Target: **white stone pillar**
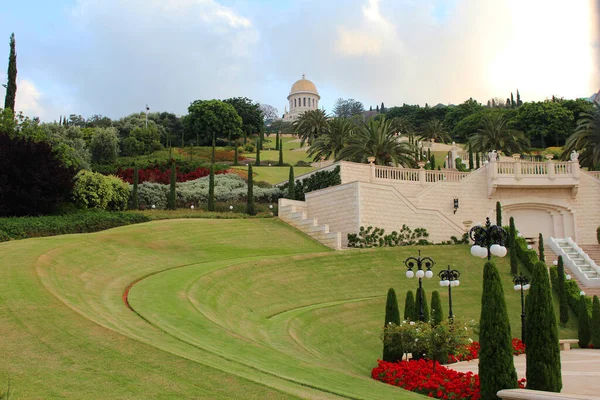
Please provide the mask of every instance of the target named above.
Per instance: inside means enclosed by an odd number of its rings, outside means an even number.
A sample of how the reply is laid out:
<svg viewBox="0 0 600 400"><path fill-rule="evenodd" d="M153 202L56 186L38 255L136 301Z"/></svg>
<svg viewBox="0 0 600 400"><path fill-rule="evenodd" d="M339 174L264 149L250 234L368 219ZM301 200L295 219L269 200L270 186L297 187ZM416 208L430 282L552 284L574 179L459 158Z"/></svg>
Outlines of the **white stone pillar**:
<svg viewBox="0 0 600 400"><path fill-rule="evenodd" d="M426 162L420 161L418 163L419 169L418 174L419 178L419 182L421 186L425 186L426 184L426 174L424 169L425 163Z"/></svg>
<svg viewBox="0 0 600 400"><path fill-rule="evenodd" d="M549 179L554 180L555 178L555 164L552 162L553 156L552 154L548 154L546 155L547 163L547 172Z"/></svg>

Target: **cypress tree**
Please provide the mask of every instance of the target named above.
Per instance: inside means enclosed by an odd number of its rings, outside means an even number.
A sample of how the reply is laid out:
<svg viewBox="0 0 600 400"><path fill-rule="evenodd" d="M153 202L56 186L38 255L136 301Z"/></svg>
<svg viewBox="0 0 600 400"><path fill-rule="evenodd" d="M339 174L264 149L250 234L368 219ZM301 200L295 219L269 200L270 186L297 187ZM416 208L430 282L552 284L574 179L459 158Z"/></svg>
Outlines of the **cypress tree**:
<svg viewBox="0 0 600 400"><path fill-rule="evenodd" d="M496 225L500 227L502 227L502 212L501 203L498 201L497 200L496 207Z"/></svg>
<svg viewBox="0 0 600 400"><path fill-rule="evenodd" d="M381 104L380 111L381 113L385 112L385 107L383 101Z"/></svg>
<svg viewBox="0 0 600 400"><path fill-rule="evenodd" d="M430 162L431 158L431 150L429 147L427 150L427 158Z"/></svg>
<svg viewBox="0 0 600 400"><path fill-rule="evenodd" d="M539 240L538 245L539 259L540 261L545 262L544 243L543 237L542 233L539 233Z"/></svg>
<svg viewBox="0 0 600 400"><path fill-rule="evenodd" d="M214 164L211 164L209 174L209 186L208 199L208 203L207 207L208 211L215 211L215 207L214 184L215 186L214 179Z"/></svg>
<svg viewBox="0 0 600 400"><path fill-rule="evenodd" d="M596 295L593 298L592 310L591 329L591 341L595 349L600 349L600 301Z"/></svg>
<svg viewBox="0 0 600 400"><path fill-rule="evenodd" d="M516 229L514 219L511 215L510 220L509 239L510 262L511 268L511 275L517 275L518 263L518 259L516 245Z"/></svg>
<svg viewBox="0 0 600 400"><path fill-rule="evenodd" d="M215 160L216 142L216 136L217 135L213 134L212 141L212 147L211 160L211 164L214 164ZM197 143L199 142L197 139Z"/></svg>
<svg viewBox="0 0 600 400"><path fill-rule="evenodd" d="M431 307L432 319L432 323L434 326L439 324L443 321L444 317L441 299L440 295L438 291L433 291L432 294Z"/></svg>
<svg viewBox="0 0 600 400"><path fill-rule="evenodd" d="M168 209L173 210L177 209L176 208L176 166L174 161L173 160L171 164L170 185L170 189L168 199Z"/></svg>
<svg viewBox="0 0 600 400"><path fill-rule="evenodd" d="M260 152L261 146L260 139L257 139L256 150L256 160L255 164L256 166L260 166L261 163L260 158Z"/></svg>
<svg viewBox="0 0 600 400"><path fill-rule="evenodd" d="M384 328L390 324L400 325L400 316L398 306L397 297L395 292L393 288L388 289L387 297L385 315ZM382 360L392 362L402 359L401 353L399 356L386 345L384 340L383 355Z"/></svg>
<svg viewBox="0 0 600 400"><path fill-rule="evenodd" d="M8 79L6 89L4 108L9 109L15 112L15 108L17 85L17 71L15 41L15 37L13 32L10 37L10 44L9 61L7 75Z"/></svg>
<svg viewBox="0 0 600 400"><path fill-rule="evenodd" d="M238 160L238 146L236 145L234 145L234 160L233 165L235 166L239 165Z"/></svg>
<svg viewBox="0 0 600 400"><path fill-rule="evenodd" d="M279 150L280 149L279 140L279 132L277 132L276 135L275 146L275 150Z"/></svg>
<svg viewBox="0 0 600 400"><path fill-rule="evenodd" d="M424 289L420 289L418 288L416 292L415 307L415 311L416 317L415 321L420 319L420 307L421 297L423 301L423 310L424 317L423 321L428 322L430 321L430 315L429 310L426 293L425 293ZM422 298L421 295L421 291L422 293Z"/></svg>
<svg viewBox="0 0 600 400"><path fill-rule="evenodd" d="M294 170L293 166L290 166L288 184L288 199L295 200L295 185Z"/></svg>
<svg viewBox="0 0 600 400"><path fill-rule="evenodd" d="M247 214L250 215L255 215L256 213L254 202L253 189L253 176L252 165L248 165L248 178L247 201Z"/></svg>
<svg viewBox="0 0 600 400"><path fill-rule="evenodd" d="M474 169L474 157L471 144L470 141L468 146L469 158L469 169L472 170Z"/></svg>
<svg viewBox="0 0 600 400"><path fill-rule="evenodd" d="M132 193L132 209L136 209L135 210L139 209L138 189L139 175L138 169L136 165L134 164L133 186Z"/></svg>
<svg viewBox="0 0 600 400"><path fill-rule="evenodd" d="M526 307L527 322L526 329L527 356L526 375L528 389L555 392L560 392L562 385L560 352L557 321L554 313L550 282L547 268L544 262L538 260L532 269L532 285Z"/></svg>
<svg viewBox="0 0 600 400"><path fill-rule="evenodd" d="M580 295L580 299L578 309L578 318L579 322L578 329L578 344L580 348L587 348L589 344L591 339L590 326L590 319L586 300L584 295Z"/></svg>
<svg viewBox="0 0 600 400"><path fill-rule="evenodd" d="M404 312L404 320L416 321L419 318L416 316L415 309L415 300L413 292L409 290L406 294Z"/></svg>
<svg viewBox="0 0 600 400"><path fill-rule="evenodd" d="M494 263L488 260L484 267L482 302L480 322L480 336L479 371L481 394L481 399L498 399L496 393L502 389L511 389L517 387L517 376L513 361L512 337L500 275Z"/></svg>
<svg viewBox="0 0 600 400"><path fill-rule="evenodd" d="M520 107L522 104L521 98L518 88L517 91L516 97L517 97L516 103L517 107Z"/></svg>
<svg viewBox="0 0 600 400"><path fill-rule="evenodd" d="M515 102L513 93L511 92L510 102L510 106L511 108L515 108L516 107L516 103Z"/></svg>
<svg viewBox="0 0 600 400"><path fill-rule="evenodd" d="M557 290L559 298L560 322L563 326L567 324L569 318L568 305L565 284L565 275L564 264L562 256L558 256L557 275Z"/></svg>
<svg viewBox="0 0 600 400"><path fill-rule="evenodd" d="M476 169L479 169L480 167L480 156L479 152L476 152L476 160L475 158L476 164Z"/></svg>
<svg viewBox="0 0 600 400"><path fill-rule="evenodd" d="M435 169L436 159L435 161L435 156L433 153L430 158L430 163L432 171L433 170Z"/></svg>
<svg viewBox="0 0 600 400"><path fill-rule="evenodd" d="M279 146L279 160L278 164L279 166L283 166L284 162L283 161L283 150L282 146Z"/></svg>

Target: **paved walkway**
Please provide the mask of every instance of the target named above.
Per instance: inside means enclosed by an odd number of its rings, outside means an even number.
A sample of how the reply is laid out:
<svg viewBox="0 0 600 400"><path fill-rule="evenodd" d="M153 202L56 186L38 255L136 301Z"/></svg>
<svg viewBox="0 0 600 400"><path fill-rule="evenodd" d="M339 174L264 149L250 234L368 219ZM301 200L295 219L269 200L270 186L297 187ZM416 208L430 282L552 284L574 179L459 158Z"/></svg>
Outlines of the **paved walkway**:
<svg viewBox="0 0 600 400"><path fill-rule="evenodd" d="M572 349L573 350L561 352L562 377L563 385L562 394L576 394L592 396L600 396L600 350ZM448 365L448 367L461 372L465 372L469 371L478 372L478 360L467 361ZM525 378L526 368L526 355L514 356L514 361L517 372L519 378Z"/></svg>

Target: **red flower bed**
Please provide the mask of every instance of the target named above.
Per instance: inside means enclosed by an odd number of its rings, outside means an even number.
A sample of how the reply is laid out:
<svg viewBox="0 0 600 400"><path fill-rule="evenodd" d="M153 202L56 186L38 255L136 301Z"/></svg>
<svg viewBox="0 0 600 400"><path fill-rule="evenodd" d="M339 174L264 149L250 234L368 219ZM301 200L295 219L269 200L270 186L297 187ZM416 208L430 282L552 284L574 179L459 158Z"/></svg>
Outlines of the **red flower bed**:
<svg viewBox="0 0 600 400"><path fill-rule="evenodd" d="M154 182L164 184L170 184L170 179L171 171L170 169L163 171L157 168L138 169L138 183L149 182ZM176 174L176 182L184 182L204 177L209 175L209 168L203 167L199 167L195 170L190 172L184 173L177 171ZM133 177L134 171L131 167L127 169L119 169L116 174L123 180L131 184L133 183ZM220 174L227 173L227 170L223 170L219 171L215 171L215 174Z"/></svg>
<svg viewBox="0 0 600 400"><path fill-rule="evenodd" d="M392 363L379 360L377 367L372 370L372 378L383 382L389 384L401 387L405 389L439 399L465 399L480 400L480 388L478 375L471 372L464 373L458 372L443 366L435 361L435 373L434 370L434 362L430 360L421 359L414 361L404 361Z"/></svg>
<svg viewBox="0 0 600 400"><path fill-rule="evenodd" d="M462 355L456 355L450 354L448 358L448 363L453 363L463 361L469 361L478 358L478 354L480 347L479 342L474 342L469 346L467 347L466 352ZM513 350L513 354L516 355L524 354L526 349L525 345L521 340L517 338L513 338L512 341Z"/></svg>

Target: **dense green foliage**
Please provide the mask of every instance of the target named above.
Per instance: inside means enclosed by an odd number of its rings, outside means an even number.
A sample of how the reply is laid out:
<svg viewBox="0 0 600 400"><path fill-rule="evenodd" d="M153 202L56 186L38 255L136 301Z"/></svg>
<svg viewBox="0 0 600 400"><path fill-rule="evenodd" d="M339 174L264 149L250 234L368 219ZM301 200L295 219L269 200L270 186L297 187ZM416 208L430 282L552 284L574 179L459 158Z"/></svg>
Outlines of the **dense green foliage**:
<svg viewBox="0 0 600 400"><path fill-rule="evenodd" d="M362 248L381 247L389 247L413 245L417 244L419 245L430 244L427 238L429 234L425 228L416 228L413 230L406 225L403 225L400 231L394 231L386 235L384 229L370 226L366 228L362 225L357 234L348 234L348 247Z"/></svg>
<svg viewBox="0 0 600 400"><path fill-rule="evenodd" d="M253 174L252 167L250 164L248 167L247 196L247 202L246 213L249 215L255 215L256 211L254 201L254 193Z"/></svg>
<svg viewBox="0 0 600 400"><path fill-rule="evenodd" d="M591 170L599 169L600 165L600 100L597 98L593 104L593 108L587 112L583 112L578 122L574 133L567 138L564 150L564 158L568 157L572 151L576 151L580 153L579 157L579 161L582 166L587 167Z"/></svg>
<svg viewBox="0 0 600 400"><path fill-rule="evenodd" d="M540 260L540 261L545 262L544 243L543 237L542 233L539 233L538 248L538 256Z"/></svg>
<svg viewBox="0 0 600 400"><path fill-rule="evenodd" d="M384 328L391 324L398 325L400 324L400 317L397 298L394 288L389 288L387 295L385 313ZM386 361L393 362L402 359L402 353L396 354L386 343L384 338L383 354L382 359Z"/></svg>
<svg viewBox="0 0 600 400"><path fill-rule="evenodd" d="M214 164L211 164L210 168L209 177L208 199L207 210L210 211L214 211L215 209L215 185L214 168ZM251 173L251 170L249 170L249 177Z"/></svg>
<svg viewBox="0 0 600 400"><path fill-rule="evenodd" d="M326 133L328 124L330 119L327 115L324 110L310 110L302 113L298 119L293 122L293 129L295 134L300 137L302 147L306 142L310 147L314 141L321 136Z"/></svg>
<svg viewBox="0 0 600 400"><path fill-rule="evenodd" d="M112 175L106 176L98 173L82 170L75 176L75 182L73 190L73 200L79 207L93 209L115 211L121 211L126 209L131 193L129 185L117 177Z"/></svg>
<svg viewBox="0 0 600 400"><path fill-rule="evenodd" d="M262 145L262 144L259 137L256 142L256 150L255 165L257 166L261 166L260 153Z"/></svg>
<svg viewBox="0 0 600 400"><path fill-rule="evenodd" d="M56 216L24 217L0 218L0 241L24 239L29 238L61 235L65 234L95 232L124 225L146 222L151 219L141 214L134 213L118 212L112 212L96 210L90 210L71 214Z"/></svg>
<svg viewBox="0 0 600 400"><path fill-rule="evenodd" d="M481 307L481 315L479 325L480 348L479 355L479 373L482 399L497 399L496 393L502 389L511 389L517 387L517 374L513 362L513 354L511 329L508 318L505 299L499 272L493 262L487 261L484 267Z"/></svg>
<svg viewBox="0 0 600 400"><path fill-rule="evenodd" d="M592 315L590 327L591 335L591 343L595 349L600 349L600 301L596 294L593 298L592 311Z"/></svg>
<svg viewBox="0 0 600 400"><path fill-rule="evenodd" d="M283 166L284 165L283 150L283 146L281 143L278 147L279 155L278 164L279 166ZM276 140L279 142L279 139Z"/></svg>
<svg viewBox="0 0 600 400"><path fill-rule="evenodd" d="M287 198L293 200L297 199L296 198L295 182L294 173L294 167L290 166L288 182L288 188L287 186L288 191Z"/></svg>
<svg viewBox="0 0 600 400"><path fill-rule="evenodd" d="M430 320L430 312L429 308L426 294L424 288L417 288L416 292L415 301L415 306L416 320L427 322L431 321ZM423 313L423 317L421 320L421 301L422 303Z"/></svg>
<svg viewBox="0 0 600 400"><path fill-rule="evenodd" d="M9 216L41 215L50 213L56 210L58 206L69 198L74 182L75 170L64 165L49 143L42 141L36 141L32 138L12 137L0 126L0 217Z"/></svg>
<svg viewBox="0 0 600 400"><path fill-rule="evenodd" d="M564 280L564 291L567 303L576 316L579 316L579 311L580 294L581 290L574 279L569 280ZM550 276L553 289L559 286L558 279L557 267L553 266L550 269ZM591 298L583 296L589 311L591 308Z"/></svg>
<svg viewBox="0 0 600 400"><path fill-rule="evenodd" d="M308 152L309 156L315 161L327 160L332 157L336 159L341 150L347 145L348 140L356 128L356 124L355 121L345 118L338 117L328 121L324 133L314 140Z"/></svg>
<svg viewBox="0 0 600 400"><path fill-rule="evenodd" d="M497 201L496 206L496 225L502 227L502 207L500 201Z"/></svg>
<svg viewBox="0 0 600 400"><path fill-rule="evenodd" d="M139 209L139 205L138 190L139 179L138 168L134 166L134 174L132 190L131 197L131 208L135 210Z"/></svg>
<svg viewBox="0 0 600 400"><path fill-rule="evenodd" d="M545 262L539 261L535 264L532 274L532 284L526 304L526 314L527 318L526 331L527 356L526 375L528 389L556 392L560 392L562 385L560 353L557 321L554 313L550 283Z"/></svg>
<svg viewBox="0 0 600 400"><path fill-rule="evenodd" d="M188 108L188 115L185 119L184 123L187 134L196 138L196 145L208 145L212 143L213 138L218 139L230 140L239 137L242 132L242 119L231 104L217 100L195 100Z"/></svg>
<svg viewBox="0 0 600 400"><path fill-rule="evenodd" d="M569 317L567 297L565 282L566 282L563 258L559 254L557 264L557 276L556 281L558 285L554 286L558 294L559 302L559 307L560 322L563 326L567 324Z"/></svg>
<svg viewBox="0 0 600 400"><path fill-rule="evenodd" d="M13 32L10 37L10 41L9 44L10 48L9 55L9 61L7 73L7 80L5 98L4 108L9 109L15 112L15 106L17 87L17 66L16 51L15 36Z"/></svg>
<svg viewBox="0 0 600 400"><path fill-rule="evenodd" d="M580 348L587 348L591 340L590 323L590 318L587 304L586 299L584 295L580 295L579 305L578 310L578 344Z"/></svg>
<svg viewBox="0 0 600 400"><path fill-rule="evenodd" d="M119 138L117 134L117 130L114 128L97 128L90 144L91 157L93 162L99 164L107 164L115 161L119 153Z"/></svg>
<svg viewBox="0 0 600 400"><path fill-rule="evenodd" d="M263 113L258 103L253 103L251 99L244 97L238 97L234 98L230 98L223 101L225 103L231 104L242 120L242 129L245 134L248 135L262 131L264 123L264 118Z"/></svg>
<svg viewBox="0 0 600 400"><path fill-rule="evenodd" d="M444 319L444 314L440 295L438 291L432 291L431 310L432 316L431 321L432 325L436 326L440 324Z"/></svg>
<svg viewBox="0 0 600 400"><path fill-rule="evenodd" d="M415 298L413 292L414 291L408 290L406 294L405 300L404 311L404 320L417 321L418 317L416 310L416 305Z"/></svg>

